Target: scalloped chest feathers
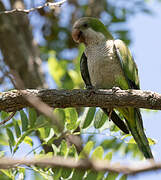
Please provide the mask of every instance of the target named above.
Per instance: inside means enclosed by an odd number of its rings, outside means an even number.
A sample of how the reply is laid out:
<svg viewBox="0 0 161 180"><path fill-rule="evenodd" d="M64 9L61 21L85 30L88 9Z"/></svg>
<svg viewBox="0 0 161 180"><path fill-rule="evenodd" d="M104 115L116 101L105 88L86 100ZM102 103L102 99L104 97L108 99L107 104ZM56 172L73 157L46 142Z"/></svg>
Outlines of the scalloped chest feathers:
<svg viewBox="0 0 161 180"><path fill-rule="evenodd" d="M87 61L89 73L92 85L97 88L104 88L109 89L115 86L119 86L119 85L116 80L118 76L119 77L124 75L123 74L120 62L119 61L116 56L116 54L114 48L114 42L113 40L109 40L99 45L91 45L86 47L85 52L85 53L87 57Z"/></svg>

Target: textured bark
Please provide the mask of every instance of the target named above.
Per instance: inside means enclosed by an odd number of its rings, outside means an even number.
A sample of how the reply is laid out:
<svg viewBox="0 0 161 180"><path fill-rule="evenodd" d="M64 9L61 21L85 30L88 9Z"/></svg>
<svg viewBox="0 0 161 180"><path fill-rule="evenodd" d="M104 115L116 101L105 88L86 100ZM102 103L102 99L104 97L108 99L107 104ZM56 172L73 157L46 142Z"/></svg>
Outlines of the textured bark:
<svg viewBox="0 0 161 180"><path fill-rule="evenodd" d="M9 68L10 72L16 72L23 82L23 86L26 88L47 88L47 86L45 82L45 77L41 69L41 60L39 56L38 46L37 45L33 38L32 33L31 26L30 26L28 17L26 14L18 12L19 13L7 14L1 14L0 17L0 48L2 52L4 62ZM11 5L12 10L13 9L17 8L24 9L23 1L21 0L12 0L10 1ZM46 152L52 151L52 148L47 146L43 146ZM5 9L3 4L0 0L0 9L1 11L5 11ZM41 143L43 140L40 139Z"/></svg>
<svg viewBox="0 0 161 180"><path fill-rule="evenodd" d="M1 93L0 96L0 110L6 111L8 112L17 111L21 109L26 107L31 106L23 97L24 95L27 96L35 96L40 98L40 99L51 107L55 108L78 107L100 107L104 108L119 107L129 107L146 108L150 109L161 110L161 94L155 93L150 91L134 90L119 90L115 91L111 90L82 90L78 89L72 90L52 90L47 89L39 90L32 90L26 89L28 90L21 90L23 91L15 90Z"/></svg>
<svg viewBox="0 0 161 180"><path fill-rule="evenodd" d="M22 13L15 13L13 14L1 14L0 17L0 48L2 52L4 61L6 65L8 65L9 69L17 72L23 81L25 87L28 88L44 88L45 86L44 76L41 70L41 59L39 58L39 54L37 49L37 45L34 42L31 29L27 15L26 15ZM1 11L5 10L5 9L2 2L0 2L0 9ZM18 4L23 6L23 5L20 0Z"/></svg>

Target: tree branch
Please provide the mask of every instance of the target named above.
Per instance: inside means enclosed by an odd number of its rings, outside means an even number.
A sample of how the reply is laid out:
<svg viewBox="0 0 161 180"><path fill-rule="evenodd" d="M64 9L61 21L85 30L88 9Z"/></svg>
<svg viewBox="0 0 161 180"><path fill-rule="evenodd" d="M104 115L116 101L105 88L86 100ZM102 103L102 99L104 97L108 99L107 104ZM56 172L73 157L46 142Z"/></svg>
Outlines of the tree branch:
<svg viewBox="0 0 161 180"><path fill-rule="evenodd" d="M111 90L83 90L79 89L69 90L42 89L43 90L26 89L28 90L13 90L6 92L4 92L0 93L0 110L2 110L8 112L12 112L20 110L23 108L28 107L32 107L32 105L22 96L31 97L36 97L40 98L43 102L54 108L79 107L100 107L109 108L114 107L112 108L121 107L128 107L145 108L150 109L161 110L161 94L155 93L156 92L137 90L121 90L114 91L110 89Z"/></svg>
<svg viewBox="0 0 161 180"><path fill-rule="evenodd" d="M33 39L32 33L30 25L29 20L26 14L22 14L18 13L13 15L12 14L6 15L2 14L1 16L0 14L0 49L2 53L4 62L8 67L10 72L11 71L15 71L21 78L24 84L25 88L47 88L47 86L45 82L45 78L41 65L42 61L39 56L38 46L34 40ZM0 10L5 12L5 8L2 2L0 0ZM1 68L3 73L7 76L8 76L7 70L5 65L5 68ZM19 4L14 7L20 6L24 7L23 2L19 1L18 0ZM6 42L6 38L7 36L7 40ZM14 1L15 3L16 4L16 1Z"/></svg>
<svg viewBox="0 0 161 180"><path fill-rule="evenodd" d="M42 167L56 167L71 168L75 168L79 169L88 170L90 169L97 172L103 171L104 172L108 171L109 172L121 173L129 175L132 175L148 171L156 170L161 169L161 163L159 162L150 161L146 163L135 163L130 165L126 165L115 163L110 163L109 161L101 160L91 160L85 159L77 160L73 158L65 158L58 156L54 156L56 157L48 158L43 158L23 159L5 158L1 158L0 161L0 169L6 169L18 167L18 166L23 165L29 166L34 165Z"/></svg>
<svg viewBox="0 0 161 180"><path fill-rule="evenodd" d="M67 1L68 0L61 0L61 1L53 3L49 2L48 2L43 5L29 9L19 9L19 8L11 10L5 11L0 12L0 14L8 14L17 12L26 13L28 14L29 13L33 11L42 9L43 8L48 7L52 9L55 9L56 7L60 7L61 5Z"/></svg>

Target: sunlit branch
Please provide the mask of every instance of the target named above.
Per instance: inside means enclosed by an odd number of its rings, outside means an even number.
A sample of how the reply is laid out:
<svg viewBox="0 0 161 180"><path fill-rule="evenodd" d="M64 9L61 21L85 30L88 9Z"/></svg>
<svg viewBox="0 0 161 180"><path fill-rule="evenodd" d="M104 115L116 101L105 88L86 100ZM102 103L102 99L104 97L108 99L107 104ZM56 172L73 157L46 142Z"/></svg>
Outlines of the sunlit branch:
<svg viewBox="0 0 161 180"><path fill-rule="evenodd" d="M90 169L94 171L101 172L99 171L106 172L110 172L121 173L129 175L132 175L144 172L161 169L161 163L159 162L155 162L151 160L143 163L139 163L139 164L135 162L135 163L126 165L115 163L111 163L107 161L103 160L91 160L87 159L77 160L73 158L66 158L58 156L54 156L56 157L47 158L43 158L23 159L3 158L0 159L0 169L6 169L15 168L21 165L32 166L30 165L35 165L43 168L44 167L52 167L75 168L83 170L88 170Z"/></svg>
<svg viewBox="0 0 161 180"><path fill-rule="evenodd" d="M18 8L10 10L6 11L8 10L4 11L1 11L0 14L9 14L17 12L23 13L27 13L27 14L33 11L43 9L41 8L49 7L50 9L54 9L61 6L61 5L67 1L68 0L62 0L58 2L52 2L54 3L48 2L43 5L29 9L20 9Z"/></svg>

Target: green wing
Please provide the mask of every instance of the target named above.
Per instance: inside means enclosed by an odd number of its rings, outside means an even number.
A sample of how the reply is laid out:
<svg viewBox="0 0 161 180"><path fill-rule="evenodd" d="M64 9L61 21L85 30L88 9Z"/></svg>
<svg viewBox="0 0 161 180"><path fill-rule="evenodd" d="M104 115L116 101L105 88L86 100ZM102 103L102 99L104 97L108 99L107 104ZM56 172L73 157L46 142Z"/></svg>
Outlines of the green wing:
<svg viewBox="0 0 161 180"><path fill-rule="evenodd" d="M146 159L147 158L153 158L152 152L151 152L147 137L146 136L144 131L142 119L141 114L139 109L135 108L129 108L118 108L118 111L124 116L129 129L135 140L138 145L139 148L143 153ZM130 51L123 41L119 40L115 40L114 43L114 47L116 51L116 54L119 60L120 60L121 66L122 66L125 78L127 81L129 89L140 89L138 73L138 70L136 65L130 52ZM120 87L124 87L122 81L120 81Z"/></svg>
<svg viewBox="0 0 161 180"><path fill-rule="evenodd" d="M86 55L85 54L84 52L81 57L80 64L80 69L82 77L85 83L87 89L91 89L92 87L92 86L88 70L87 59ZM111 120L126 134L130 133L129 132L127 126L125 124L120 118L115 111L112 111L111 116ZM108 117L110 113L108 110L109 109L104 108L101 109L105 112L105 115L106 113Z"/></svg>
<svg viewBox="0 0 161 180"><path fill-rule="evenodd" d="M134 60L129 49L122 40L115 40L114 43L114 47L115 45L117 55L120 60L125 76L128 82L130 90L131 89L140 89L139 81L138 70L135 62L134 61Z"/></svg>

